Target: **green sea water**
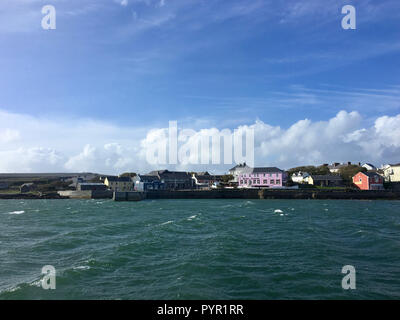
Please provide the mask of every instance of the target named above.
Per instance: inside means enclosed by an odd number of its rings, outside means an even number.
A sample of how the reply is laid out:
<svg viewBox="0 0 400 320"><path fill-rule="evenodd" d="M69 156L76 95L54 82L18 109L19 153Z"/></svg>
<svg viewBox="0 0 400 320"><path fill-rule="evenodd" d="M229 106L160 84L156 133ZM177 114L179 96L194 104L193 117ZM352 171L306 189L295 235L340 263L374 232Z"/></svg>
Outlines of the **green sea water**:
<svg viewBox="0 0 400 320"><path fill-rule="evenodd" d="M279 200L150 200L138 202L114 202L110 200L0 200L0 299L400 299L400 201ZM40 286L41 270L44 265L53 265L56 270L56 290L45 290ZM353 265L356 270L356 290L343 290L341 284L344 275L341 271L344 265Z"/></svg>

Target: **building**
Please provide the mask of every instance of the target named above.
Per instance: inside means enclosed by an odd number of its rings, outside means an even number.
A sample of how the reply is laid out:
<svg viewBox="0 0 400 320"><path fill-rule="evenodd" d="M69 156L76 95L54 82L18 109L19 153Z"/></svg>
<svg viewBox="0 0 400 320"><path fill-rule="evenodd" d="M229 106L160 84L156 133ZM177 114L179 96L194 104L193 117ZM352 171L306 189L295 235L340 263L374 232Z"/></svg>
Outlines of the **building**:
<svg viewBox="0 0 400 320"><path fill-rule="evenodd" d="M119 191L123 192L132 191L134 190L133 186L133 182L131 178L129 177L124 177L106 176L104 180L104 184L110 189L114 191Z"/></svg>
<svg viewBox="0 0 400 320"><path fill-rule="evenodd" d="M366 163L362 165L362 167L367 169L369 171L374 171L378 169L373 165L369 163Z"/></svg>
<svg viewBox="0 0 400 320"><path fill-rule="evenodd" d="M198 189L207 189L212 188L218 186L222 181L223 183L223 175L211 175L207 172L200 172L198 173L194 173L192 174L192 178L194 181L194 186Z"/></svg>
<svg viewBox="0 0 400 320"><path fill-rule="evenodd" d="M242 163L244 164L239 164L232 168L228 171L228 174L233 176L233 182L238 182L239 180L239 175L247 172L247 173L251 171L253 169L245 164L247 163Z"/></svg>
<svg viewBox="0 0 400 320"><path fill-rule="evenodd" d="M254 187L263 188L268 188L281 187L286 184L287 177L287 173L279 168L273 167L257 167L255 168L251 168L243 173L239 174L239 187L246 188Z"/></svg>
<svg viewBox="0 0 400 320"><path fill-rule="evenodd" d="M331 173L339 173L340 169L353 165L356 165L360 166L361 164L362 163L354 164L350 163L352 162L349 162L345 163L333 163L330 165L328 165L328 168Z"/></svg>
<svg viewBox="0 0 400 320"><path fill-rule="evenodd" d="M343 179L338 175L311 175L307 178L308 184L310 184L315 186L326 187L338 187L343 186Z"/></svg>
<svg viewBox="0 0 400 320"><path fill-rule="evenodd" d="M78 183L77 186L77 191L104 191L108 189L106 185L102 183Z"/></svg>
<svg viewBox="0 0 400 320"><path fill-rule="evenodd" d="M383 177L378 174L374 172L359 172L352 178L353 182L354 185L358 188L362 190L384 190L384 188L383 184L384 180Z"/></svg>
<svg viewBox="0 0 400 320"><path fill-rule="evenodd" d="M22 193L26 193L31 191L35 189L35 187L34 183L26 183L20 186L20 192Z"/></svg>
<svg viewBox="0 0 400 320"><path fill-rule="evenodd" d="M147 174L149 176L156 176L164 185L164 189L169 190L173 190L194 189L194 182L192 176L189 172L172 171L166 170L159 170L157 171L153 171Z"/></svg>
<svg viewBox="0 0 400 320"><path fill-rule="evenodd" d="M133 178L132 178L134 185L134 190L137 191L143 191L160 190L164 190L165 188L165 184L161 181L159 177L155 175L138 175Z"/></svg>
<svg viewBox="0 0 400 320"><path fill-rule="evenodd" d="M400 182L400 163L396 164L390 164L383 167L384 179L388 182Z"/></svg>
<svg viewBox="0 0 400 320"><path fill-rule="evenodd" d="M294 173L291 176L292 181L296 183L308 183L307 181L310 174L306 172L298 171L300 172Z"/></svg>
<svg viewBox="0 0 400 320"><path fill-rule="evenodd" d="M9 184L5 182L0 182L0 190L4 190L9 188Z"/></svg>

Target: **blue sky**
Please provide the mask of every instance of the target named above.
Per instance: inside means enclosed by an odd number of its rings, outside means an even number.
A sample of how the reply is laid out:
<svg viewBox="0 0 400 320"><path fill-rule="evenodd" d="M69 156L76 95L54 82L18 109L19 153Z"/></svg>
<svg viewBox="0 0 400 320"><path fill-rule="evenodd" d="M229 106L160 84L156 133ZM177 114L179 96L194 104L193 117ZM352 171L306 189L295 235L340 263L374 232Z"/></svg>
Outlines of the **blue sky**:
<svg viewBox="0 0 400 320"><path fill-rule="evenodd" d="M313 122L328 121L342 111L361 114L360 127L373 127L379 117L396 117L400 112L400 2L396 0L365 1L335 0L280 1L144 0L0 0L0 109L5 117L17 116L46 121L70 121L71 127L84 119L126 129L131 127L150 128L168 127L168 120L176 120L183 125L197 130L212 127L232 129L242 125L251 125L258 121L287 130L298 121L308 119ZM57 30L46 30L41 29L42 5L53 4L57 11ZM343 30L341 26L342 8L346 4L354 5L357 11L357 30ZM21 141L21 148L54 148L45 140L38 146ZM6 152L10 147L0 145L0 151ZM26 166L27 170L41 169L34 166ZM11 170L10 166L4 165L2 170Z"/></svg>

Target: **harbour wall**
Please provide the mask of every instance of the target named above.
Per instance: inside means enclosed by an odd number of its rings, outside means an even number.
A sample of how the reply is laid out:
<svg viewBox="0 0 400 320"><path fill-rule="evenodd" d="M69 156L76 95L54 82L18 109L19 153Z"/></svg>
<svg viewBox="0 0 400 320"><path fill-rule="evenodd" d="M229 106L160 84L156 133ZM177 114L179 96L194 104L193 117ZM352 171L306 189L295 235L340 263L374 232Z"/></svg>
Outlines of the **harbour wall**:
<svg viewBox="0 0 400 320"><path fill-rule="evenodd" d="M229 190L225 189L223 190L202 190L172 191L152 191L146 192L146 199L332 199L377 200L400 200L400 191L365 191L321 190L280 190L260 189L262 190L253 189Z"/></svg>
<svg viewBox="0 0 400 320"><path fill-rule="evenodd" d="M114 192L113 196L113 200L116 201L138 201L146 199L146 193L144 192Z"/></svg>
<svg viewBox="0 0 400 320"><path fill-rule="evenodd" d="M58 194L62 197L66 197L72 199L111 199L113 196L113 192L108 190L102 191L95 190L97 191L84 190L86 191L59 191Z"/></svg>

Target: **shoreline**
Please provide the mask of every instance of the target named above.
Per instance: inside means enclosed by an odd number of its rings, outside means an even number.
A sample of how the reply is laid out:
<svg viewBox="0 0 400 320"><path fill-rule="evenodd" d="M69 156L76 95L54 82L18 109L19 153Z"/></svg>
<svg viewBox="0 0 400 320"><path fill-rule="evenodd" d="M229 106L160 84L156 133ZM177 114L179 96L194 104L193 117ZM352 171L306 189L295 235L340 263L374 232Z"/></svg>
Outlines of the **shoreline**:
<svg viewBox="0 0 400 320"><path fill-rule="evenodd" d="M41 195L28 193L4 194L0 194L0 200L10 200L14 199L21 200L29 200L52 199L58 200L73 199L113 199L116 201L137 201L149 199L153 200L162 199L258 199L262 200L275 199L295 199L318 200L400 200L400 191L393 191L389 190L383 191L370 191L362 190L358 191L328 190L321 190L299 189L295 190L263 189L228 190L191 190L169 191L164 190L143 192L115 192L114 194L110 192L106 193L86 192L74 192L70 194L64 192L45 194Z"/></svg>

